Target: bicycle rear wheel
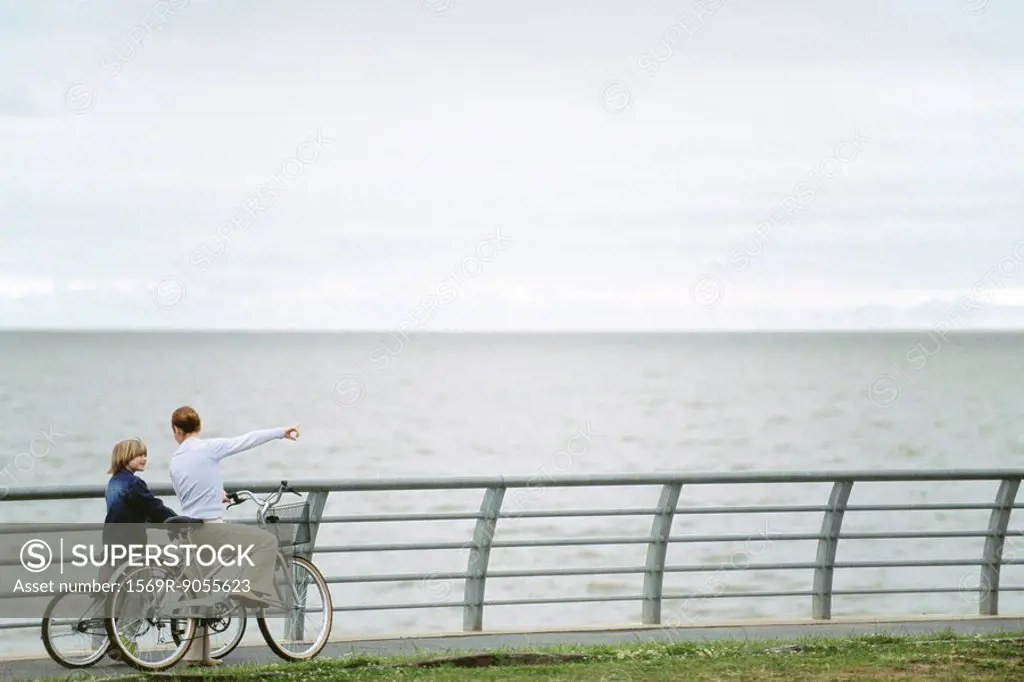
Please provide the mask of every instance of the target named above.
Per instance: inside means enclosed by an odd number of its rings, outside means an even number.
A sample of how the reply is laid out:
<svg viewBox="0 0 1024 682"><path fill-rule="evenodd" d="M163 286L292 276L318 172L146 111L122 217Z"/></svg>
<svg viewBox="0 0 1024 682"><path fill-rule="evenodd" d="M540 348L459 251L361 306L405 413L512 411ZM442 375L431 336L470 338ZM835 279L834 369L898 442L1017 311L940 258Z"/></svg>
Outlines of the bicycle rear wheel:
<svg viewBox="0 0 1024 682"><path fill-rule="evenodd" d="M319 654L326 644L330 635L333 623L333 604L328 586L323 576L313 563L298 556L289 558L290 570L279 553L275 575L275 582L279 582L284 575L290 578L285 585L278 585L278 589L290 591L280 600L287 605L288 612L270 616L258 616L257 623L266 643L277 656L289 661L310 660Z"/></svg>
<svg viewBox="0 0 1024 682"><path fill-rule="evenodd" d="M104 620L105 613L103 600L97 600L89 593L61 593L52 598L44 611L41 627L44 647L51 658L65 668L76 669L90 667L100 660L109 650L111 645Z"/></svg>

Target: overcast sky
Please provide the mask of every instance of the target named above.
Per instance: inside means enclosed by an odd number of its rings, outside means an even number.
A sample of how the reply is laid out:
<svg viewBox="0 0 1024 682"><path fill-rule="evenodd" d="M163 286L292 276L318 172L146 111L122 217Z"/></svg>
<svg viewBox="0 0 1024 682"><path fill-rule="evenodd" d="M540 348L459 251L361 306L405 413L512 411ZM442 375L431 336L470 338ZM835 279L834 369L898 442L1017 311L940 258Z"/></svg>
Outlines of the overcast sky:
<svg viewBox="0 0 1024 682"><path fill-rule="evenodd" d="M703 0L696 2L581 0L365 0L360 2L237 0L0 0L0 327L291 328L393 328L410 316L426 329L594 329L932 326L941 320L1024 326L1024 114L1024 5L1007 0ZM978 283L984 305L964 314L949 309Z"/></svg>

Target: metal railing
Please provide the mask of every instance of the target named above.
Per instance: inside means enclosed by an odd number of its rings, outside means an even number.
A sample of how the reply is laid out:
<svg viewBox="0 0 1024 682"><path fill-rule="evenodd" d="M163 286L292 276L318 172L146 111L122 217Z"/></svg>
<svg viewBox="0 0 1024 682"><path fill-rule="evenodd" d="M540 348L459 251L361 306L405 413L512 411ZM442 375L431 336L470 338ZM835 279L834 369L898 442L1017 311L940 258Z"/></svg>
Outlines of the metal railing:
<svg viewBox="0 0 1024 682"><path fill-rule="evenodd" d="M303 553L322 555L337 553L469 549L465 571L450 573L388 573L365 575L327 575L328 584L345 584L447 580L465 581L462 602L401 603L362 605L335 603L334 611L360 611L461 606L464 631L482 631L485 607L620 601L642 602L641 624L661 625L664 601L732 597L811 597L810 616L817 620L830 620L835 595L872 595L969 592L978 593L978 615L998 616L1000 593L1024 591L1023 586L1006 586L999 583L1003 565L1024 564L1024 559L1004 559L1005 538L1024 536L1024 532L1008 528L1012 511L1023 506L1015 503L1024 470L946 470L938 471L857 471L767 472L517 477L443 478L378 480L289 480L291 487L308 494L313 524L312 540ZM759 537L766 541L816 541L814 561L745 564L741 566L671 565L667 563L668 547L674 543L721 543L746 541L748 536L732 534L672 535L673 521L681 515L738 514L821 514L820 530L815 533L765 533ZM330 493L398 491L451 491L474 489L484 492L478 511L332 516L323 514ZM553 547L646 544L645 566L590 566L525 570L489 570L492 548ZM660 496L655 507L631 509L614 508L514 511L502 507L507 491L519 489L660 486ZM315 545L319 525L383 522L458 521L476 521L471 539L463 542ZM485 599L488 579L606 575L642 574L643 594L494 600ZM787 505L678 507L681 492L691 486L797 483L832 484L829 498L821 505ZM813 570L813 580L809 590L761 591L686 594L664 593L665 575L712 570L774 571ZM640 536L497 539L501 519L519 518L622 517L651 516L650 533ZM938 539L945 538L985 538L981 556L965 558L857 561L837 561L840 539ZM962 482L988 481L998 485L991 502L849 504L856 483ZM957 586L838 590L833 587L835 571L877 568L920 568L940 566L979 567L980 581L976 590ZM988 527L970 530L842 532L844 517L851 512L963 511L989 510ZM101 486L12 488L0 503L0 518L6 504L29 501L96 498L104 496ZM279 481L228 483L227 488L266 493L276 491ZM0 628L37 627L38 620L3 624ZM150 486L157 496L174 496L169 485Z"/></svg>

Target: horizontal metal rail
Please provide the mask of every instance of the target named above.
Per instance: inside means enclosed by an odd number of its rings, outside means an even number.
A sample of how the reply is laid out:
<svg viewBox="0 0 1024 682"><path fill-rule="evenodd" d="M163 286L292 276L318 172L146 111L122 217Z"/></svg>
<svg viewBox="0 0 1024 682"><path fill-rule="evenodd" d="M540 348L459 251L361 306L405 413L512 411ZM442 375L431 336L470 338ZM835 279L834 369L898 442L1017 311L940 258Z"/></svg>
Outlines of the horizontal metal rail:
<svg viewBox="0 0 1024 682"><path fill-rule="evenodd" d="M491 546L497 548L557 547L644 544L650 542L648 538L624 536L620 537L554 538L494 541ZM341 545L317 547L316 551L321 554L363 552L461 550L467 549L466 542L442 542L371 544ZM873 540L966 538L987 537L995 534L985 531L911 531L886 533L849 533L837 535L839 539L869 539ZM750 535L695 535L666 539L670 543L744 542L750 539ZM761 541L805 541L820 540L827 536L818 533L761 534L756 537ZM1007 531L1004 536L1024 536L1024 531Z"/></svg>
<svg viewBox="0 0 1024 682"><path fill-rule="evenodd" d="M463 582L463 599L375 604L340 603L335 597L335 611L346 612L439 608L462 608L465 631L482 630L485 607L614 602L641 603L643 624L659 624L663 602L714 599L769 598L812 598L812 618L829 620L834 597L912 594L977 594L980 615L997 615L998 593L1023 592L1024 587L999 584L1001 566L1024 565L1024 558L1003 556L1006 538L1024 537L1024 531L1009 527L1012 511L1024 507L1015 497L1024 469L1000 470L754 472L524 477L518 476L353 480L289 480L291 486L316 500L313 509L314 540L311 555L457 550L469 553L463 569L446 572L377 573L362 575L327 575L328 584ZM329 496L338 493L453 491L483 491L478 510L376 514L323 514ZM492 568L494 554L501 549L611 546L646 545L647 565L591 565L509 569ZM829 484L832 490L824 504L787 504L690 506L675 503L692 485ZM487 581L603 575L643 575L643 593L486 599ZM523 510L513 508L517 488L658 487L647 506L620 508ZM850 504L862 483L928 483L968 481L996 483L991 502L948 502L873 504ZM322 525L473 522L474 529L464 541L391 542L331 544L323 540ZM986 550L974 558L839 560L837 549L850 541L909 540L916 539L984 539ZM746 543L751 542L814 542L817 549L808 551L806 561L719 563L671 563L673 545ZM812 578L805 589L779 590L728 589L681 593L662 589L664 575L740 571L810 571ZM873 569L919 569L957 567L980 569L981 585L969 589L960 584L927 586L834 589L834 572ZM502 521L512 519L631 518L650 518L650 532L640 534L552 537L502 537ZM687 534L673 518L740 514L819 514L822 519L820 531L802 532ZM842 530L845 517L855 513L909 514L915 512L970 512L989 512L988 522L969 529L854 532ZM102 486L10 488L0 507L23 502L103 498ZM244 481L228 483L228 489L247 489L259 493L275 492L280 481ZM29 619L0 623L0 630L39 626L38 620ZM156 496L174 495L168 484L150 484ZM18 532L25 524L0 525L0 534ZM614 496L614 491L601 492L604 501ZM70 520L49 527L66 526Z"/></svg>
<svg viewBox="0 0 1024 682"><path fill-rule="evenodd" d="M931 482L998 481L1024 478L1024 469L972 470L876 470L828 471L716 472L677 474L658 474L550 476L515 476L428 478L308 480L289 479L290 485L297 490L308 492L353 492L482 489L494 487L515 488L561 487L654 486L678 483L684 486L699 485L789 483L832 483L838 480L852 480L858 482ZM11 488L3 501L19 501L65 499L86 499L100 497L104 487L96 485L56 486ZM279 480L233 481L229 487L261 493L276 492ZM168 483L154 483L150 488L155 495L173 495L173 490Z"/></svg>
<svg viewBox="0 0 1024 682"><path fill-rule="evenodd" d="M373 515L326 516L321 519L321 523L373 523L450 520L476 520L482 517L478 512L461 513L437 513ZM594 510L549 510L514 512L500 512L498 518L534 518L539 519L554 518L635 516L652 516L660 510L649 509ZM793 506L777 505L773 506L700 507L677 508L676 513L686 515L698 515L768 513L822 513L829 509L825 506ZM846 511L933 511L988 510L996 508L993 504L962 504L879 505L849 505ZM1024 508L1024 505L1015 505L1013 509Z"/></svg>
<svg viewBox="0 0 1024 682"><path fill-rule="evenodd" d="M489 570L487 578L518 578L644 574L648 569L643 566L628 567L590 567L512 570ZM660 570L666 573L688 573L717 572L809 570L817 568L818 564L814 562L784 562L777 563L710 566L705 564L682 566L666 566ZM912 568L974 566L984 566L985 562L978 559L942 559L934 560L835 562L834 568L856 569L861 568ZM376 574L326 577L327 583L346 584L385 582L416 582L439 578L439 573L386 574ZM443 579L460 580L470 577L466 572L443 573ZM1004 561L1002 565L1024 565L1024 559Z"/></svg>

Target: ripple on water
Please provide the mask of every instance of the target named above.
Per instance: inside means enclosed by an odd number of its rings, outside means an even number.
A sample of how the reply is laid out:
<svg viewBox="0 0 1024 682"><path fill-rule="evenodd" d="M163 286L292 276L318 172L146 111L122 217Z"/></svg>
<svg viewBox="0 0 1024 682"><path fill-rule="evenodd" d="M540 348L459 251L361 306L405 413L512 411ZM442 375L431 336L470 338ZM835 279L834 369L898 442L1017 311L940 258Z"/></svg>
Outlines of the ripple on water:
<svg viewBox="0 0 1024 682"><path fill-rule="evenodd" d="M892 420L884 417L877 416L873 416L869 419L869 423L872 428L878 431L890 431L894 429L896 425Z"/></svg>
<svg viewBox="0 0 1024 682"><path fill-rule="evenodd" d="M846 413L837 406L833 405L822 407L812 412L811 417L813 419L826 419L840 417Z"/></svg>
<svg viewBox="0 0 1024 682"><path fill-rule="evenodd" d="M917 459L923 457L925 453L923 451L921 447L911 444L905 443L901 443L898 448L898 456L902 458L911 459Z"/></svg>
<svg viewBox="0 0 1024 682"><path fill-rule="evenodd" d="M586 592L589 594L606 594L620 593L629 588L630 586L624 582L620 581L613 582L607 581L589 581L586 586Z"/></svg>
<svg viewBox="0 0 1024 682"><path fill-rule="evenodd" d="M645 401L645 407L651 412L656 412L668 406L673 402L670 399L662 397L652 397Z"/></svg>

